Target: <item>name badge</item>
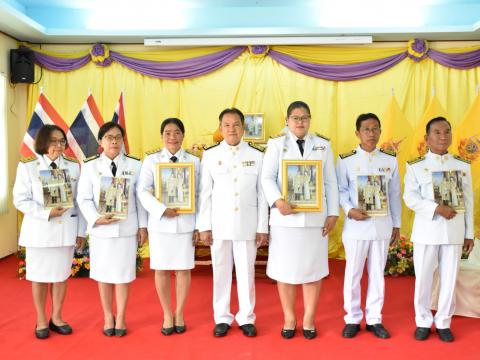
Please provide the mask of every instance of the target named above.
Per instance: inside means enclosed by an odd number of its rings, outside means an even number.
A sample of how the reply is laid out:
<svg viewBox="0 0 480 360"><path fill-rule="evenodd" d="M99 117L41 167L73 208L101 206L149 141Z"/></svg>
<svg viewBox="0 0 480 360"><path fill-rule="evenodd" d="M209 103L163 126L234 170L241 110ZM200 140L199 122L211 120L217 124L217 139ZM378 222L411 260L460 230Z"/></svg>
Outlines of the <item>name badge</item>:
<svg viewBox="0 0 480 360"><path fill-rule="evenodd" d="M134 174L134 171L129 171L123 170L125 171L122 171L121 175L123 175L130 176Z"/></svg>
<svg viewBox="0 0 480 360"><path fill-rule="evenodd" d="M391 168L387 168L389 167L385 168L379 168L378 171L381 172L385 172L389 173L391 170Z"/></svg>
<svg viewBox="0 0 480 360"><path fill-rule="evenodd" d="M320 150L323 151L327 148L324 146L314 146L313 148L313 152L314 151Z"/></svg>
<svg viewBox="0 0 480 360"><path fill-rule="evenodd" d="M255 166L255 161L242 161L242 166L244 167L248 167Z"/></svg>

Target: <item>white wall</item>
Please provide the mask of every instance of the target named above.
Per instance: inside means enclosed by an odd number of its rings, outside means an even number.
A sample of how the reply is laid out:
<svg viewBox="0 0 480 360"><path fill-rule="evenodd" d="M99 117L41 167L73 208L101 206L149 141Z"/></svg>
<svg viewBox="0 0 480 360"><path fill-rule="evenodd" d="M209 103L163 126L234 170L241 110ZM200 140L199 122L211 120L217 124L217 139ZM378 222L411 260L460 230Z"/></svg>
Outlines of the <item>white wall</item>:
<svg viewBox="0 0 480 360"><path fill-rule="evenodd" d="M6 102L7 116L8 147L9 155L8 166L9 176L9 208L8 213L0 216L0 258L4 257L16 252L18 240L17 225L17 212L12 203L12 198L11 194L15 178L16 168L20 157L19 150L21 141L28 125L26 110L27 106L27 85L23 84L18 84L14 85L10 84L7 91L7 104ZM9 63L10 49L17 48L17 41L1 33L0 34L0 72L5 73L8 79L10 78ZM5 174L0 174L0 176L5 176Z"/></svg>

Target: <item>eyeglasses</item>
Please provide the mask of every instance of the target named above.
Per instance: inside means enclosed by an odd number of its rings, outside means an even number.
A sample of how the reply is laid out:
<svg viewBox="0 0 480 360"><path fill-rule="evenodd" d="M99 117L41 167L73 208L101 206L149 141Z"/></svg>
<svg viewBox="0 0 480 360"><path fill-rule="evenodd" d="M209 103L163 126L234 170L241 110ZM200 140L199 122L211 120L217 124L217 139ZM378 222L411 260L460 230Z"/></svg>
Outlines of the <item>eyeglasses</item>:
<svg viewBox="0 0 480 360"><path fill-rule="evenodd" d="M122 135L113 136L111 135L107 135L102 138L106 139L109 142L113 142L115 140L117 142L121 141L123 139Z"/></svg>
<svg viewBox="0 0 480 360"><path fill-rule="evenodd" d="M304 122L308 122L311 118L311 116L309 115L305 115L300 117L298 116L290 116L289 119L290 119L296 123Z"/></svg>
<svg viewBox="0 0 480 360"><path fill-rule="evenodd" d="M50 139L48 144L55 145L65 146L66 144L67 143L65 139Z"/></svg>
<svg viewBox="0 0 480 360"><path fill-rule="evenodd" d="M367 133L376 133L380 132L380 128L376 127L372 128L360 128L360 132Z"/></svg>

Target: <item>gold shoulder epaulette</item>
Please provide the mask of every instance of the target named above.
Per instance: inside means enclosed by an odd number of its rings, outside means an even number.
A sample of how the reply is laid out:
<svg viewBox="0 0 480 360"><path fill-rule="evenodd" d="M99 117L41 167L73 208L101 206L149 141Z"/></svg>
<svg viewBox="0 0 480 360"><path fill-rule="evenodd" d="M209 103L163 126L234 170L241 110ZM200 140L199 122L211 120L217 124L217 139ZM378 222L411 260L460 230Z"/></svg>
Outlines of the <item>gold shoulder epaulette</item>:
<svg viewBox="0 0 480 360"><path fill-rule="evenodd" d="M78 163L78 160L76 158L67 156L63 156L64 159L71 162Z"/></svg>
<svg viewBox="0 0 480 360"><path fill-rule="evenodd" d="M221 144L219 143L221 142L216 142L218 143L207 145L205 145L204 148L205 151L213 148Z"/></svg>
<svg viewBox="0 0 480 360"><path fill-rule="evenodd" d="M421 157L418 157L414 159L407 161L407 163L411 165L419 162L425 160L425 157L423 156L419 156Z"/></svg>
<svg viewBox="0 0 480 360"><path fill-rule="evenodd" d="M356 150L352 150L352 151L345 153L339 155L341 159L344 159L355 154L356 154Z"/></svg>
<svg viewBox="0 0 480 360"><path fill-rule="evenodd" d="M391 156L396 157L396 153L393 151L386 149L380 149L380 152L384 153Z"/></svg>
<svg viewBox="0 0 480 360"><path fill-rule="evenodd" d="M161 148L157 148L153 149L146 151L146 155L151 155L160 151L161 151Z"/></svg>
<svg viewBox="0 0 480 360"><path fill-rule="evenodd" d="M453 155L454 158L460 161L462 161L468 164L471 164L471 161L467 159L461 157L457 155Z"/></svg>
<svg viewBox="0 0 480 360"><path fill-rule="evenodd" d="M189 149L186 149L185 152L193 156L198 157L199 157L199 156Z"/></svg>
<svg viewBox="0 0 480 360"><path fill-rule="evenodd" d="M286 135L284 134L286 133L282 132L276 135L270 136L270 139L273 139L278 138Z"/></svg>
<svg viewBox="0 0 480 360"><path fill-rule="evenodd" d="M261 152L265 152L265 148L261 146L251 142L248 142L248 145L253 148Z"/></svg>
<svg viewBox="0 0 480 360"><path fill-rule="evenodd" d="M95 155L94 155L83 160L84 163L86 163L99 157L101 155L97 154Z"/></svg>
<svg viewBox="0 0 480 360"><path fill-rule="evenodd" d="M24 157L19 160L23 163L26 163L31 162L37 159L35 156L30 156L32 157Z"/></svg>
<svg viewBox="0 0 480 360"><path fill-rule="evenodd" d="M140 161L140 158L138 158L129 154L125 154L126 157L139 161Z"/></svg>
<svg viewBox="0 0 480 360"><path fill-rule="evenodd" d="M327 141L330 141L330 138L326 137L323 135L319 133L315 133L315 135Z"/></svg>

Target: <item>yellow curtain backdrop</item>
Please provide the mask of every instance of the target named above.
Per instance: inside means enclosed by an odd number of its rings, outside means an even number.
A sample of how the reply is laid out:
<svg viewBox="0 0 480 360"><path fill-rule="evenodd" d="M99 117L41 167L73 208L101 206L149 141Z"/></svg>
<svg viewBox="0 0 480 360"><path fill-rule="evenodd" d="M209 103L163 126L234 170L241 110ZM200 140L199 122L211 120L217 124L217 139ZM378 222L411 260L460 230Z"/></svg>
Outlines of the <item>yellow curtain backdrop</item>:
<svg viewBox="0 0 480 360"><path fill-rule="evenodd" d="M400 109L410 128L416 129L433 97L432 88L439 102L446 110L446 115L454 127L459 124L475 97L475 87L479 83L480 69L460 70L446 68L428 59L416 63L407 58L394 67L374 77L350 82L333 82L306 76L288 69L277 63L268 56L259 58L246 51L234 61L213 73L193 79L177 80L161 80L136 73L115 62L109 67L98 67L91 63L76 71L65 73L43 70L42 77L38 84L29 86L28 99L29 115L33 110L41 88L68 125L73 121L90 89L105 120L110 120L120 92L124 90L126 121L131 153L143 158L144 151L161 146L159 127L163 118L175 116L183 120L186 125L185 148L195 143L211 143L213 134L218 124L218 115L224 108L234 106L245 112L263 112L265 117L267 136L277 134L284 126L287 105L294 100L303 100L310 105L312 113L311 129L331 138L335 153L347 152L357 146L357 140L354 134L355 120L359 113L373 112L381 116L387 113L393 88ZM330 240L330 257L343 257L343 249L341 245L341 226L337 226ZM273 47L286 53L295 50L301 58L315 57L320 47L294 47ZM371 58L370 50L374 52L374 58L384 57L386 53L392 54L399 49L385 48L383 53L374 47L358 47L356 57L363 52L363 59ZM185 57L190 50L193 57L210 49L186 49L177 52L165 51L161 56L167 61L180 54ZM342 48L336 49L329 47L331 62L342 63ZM403 223L402 232L409 236L411 223ZM84 51L85 46L79 47L77 53Z"/></svg>

